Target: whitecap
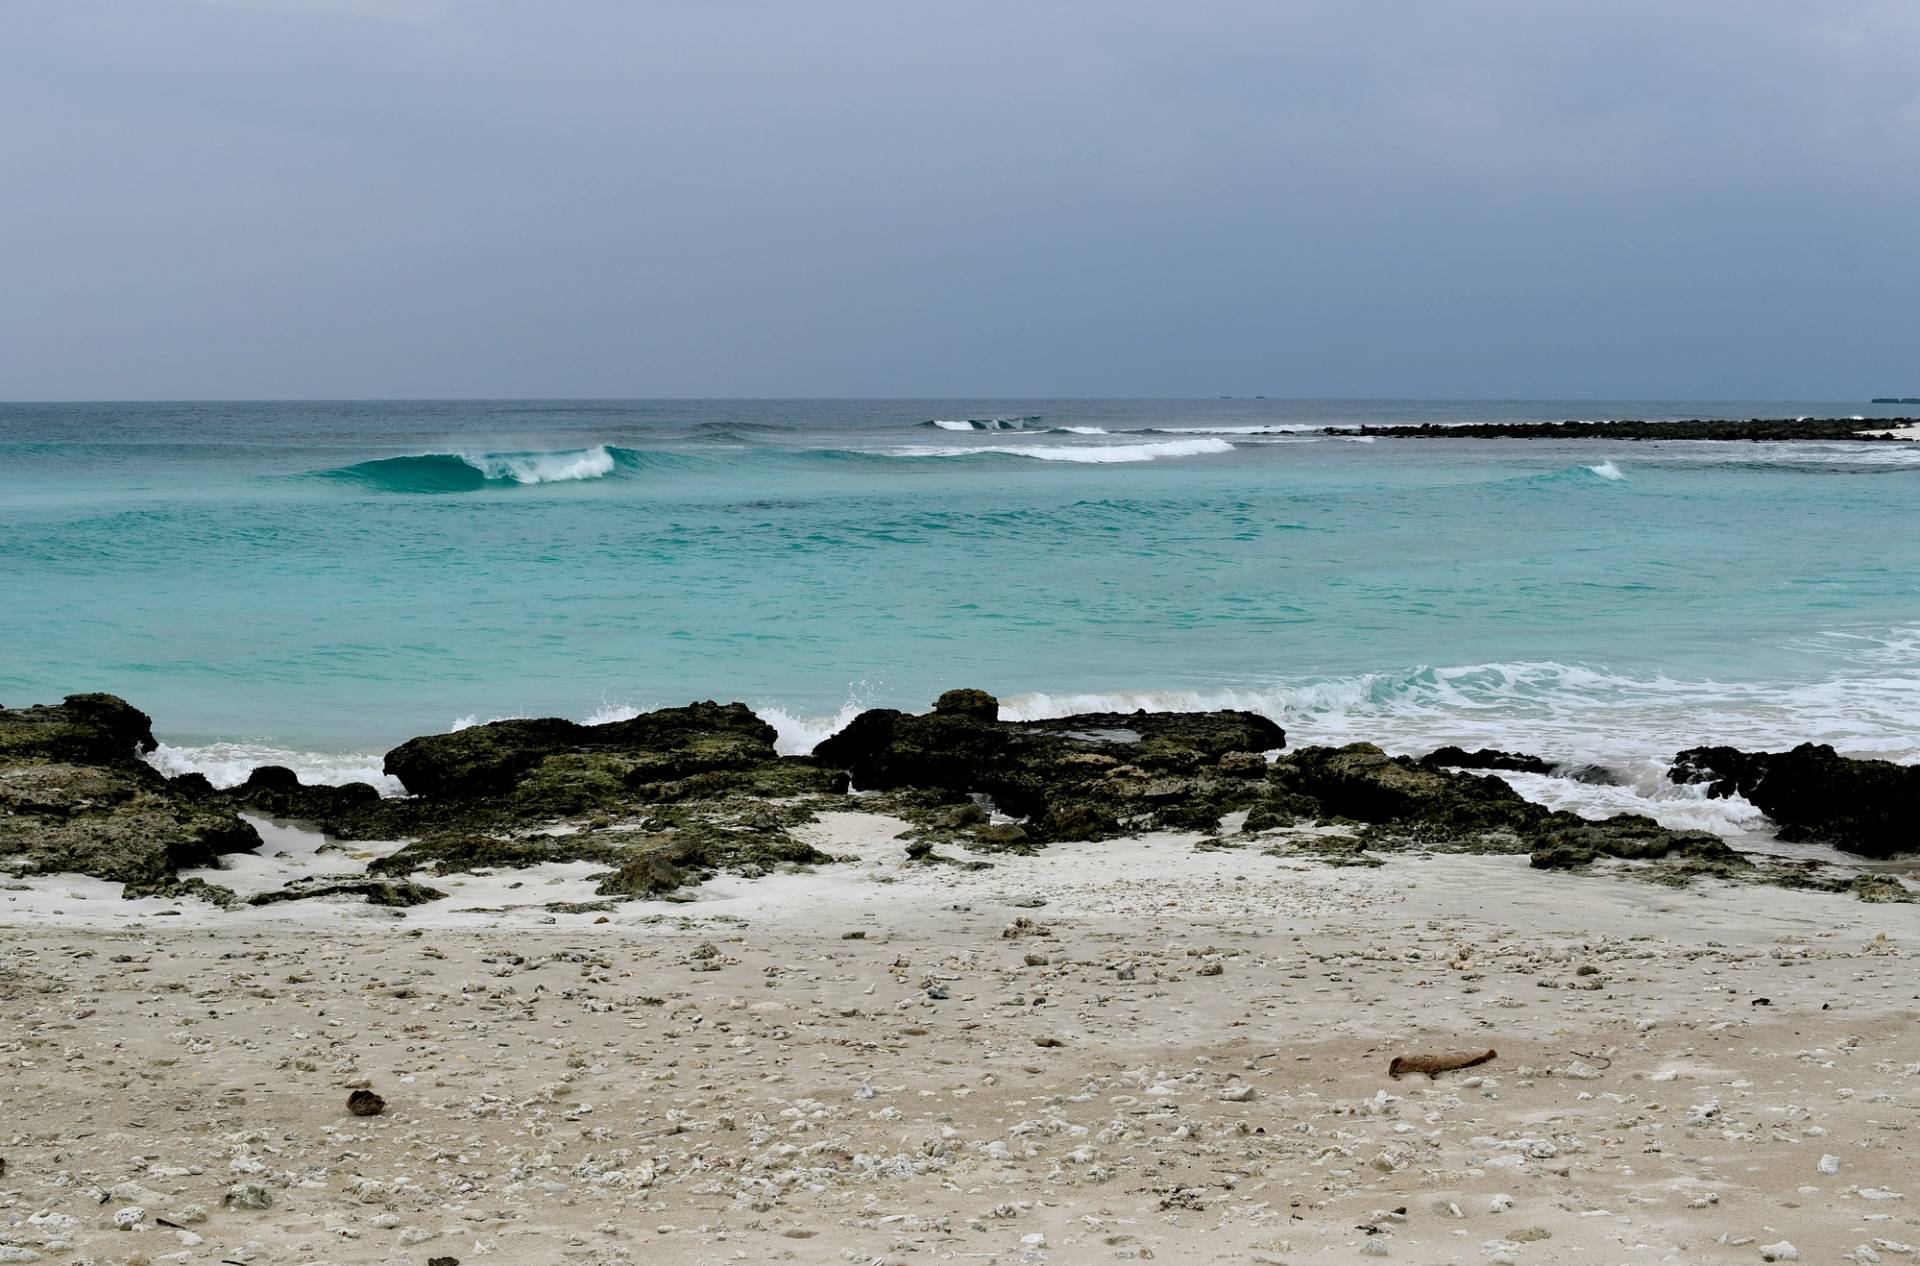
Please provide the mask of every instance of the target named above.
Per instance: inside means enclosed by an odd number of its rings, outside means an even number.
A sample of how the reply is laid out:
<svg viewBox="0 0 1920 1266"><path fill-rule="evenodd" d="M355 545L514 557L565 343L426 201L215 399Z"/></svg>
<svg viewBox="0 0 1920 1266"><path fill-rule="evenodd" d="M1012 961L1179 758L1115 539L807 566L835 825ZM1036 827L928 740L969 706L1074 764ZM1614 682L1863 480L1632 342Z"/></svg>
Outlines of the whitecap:
<svg viewBox="0 0 1920 1266"><path fill-rule="evenodd" d="M1097 464L1146 462L1165 458L1225 453L1233 450L1233 444L1221 439L1194 439L1140 444L1085 446L1046 445L994 445L964 448L911 447L888 450L889 455L899 457L950 457L992 453L1050 461Z"/></svg>
<svg viewBox="0 0 1920 1266"><path fill-rule="evenodd" d="M600 478L612 473L617 465L609 446L601 445L589 449L551 452L460 454L462 460L491 480L510 480L523 485L573 481Z"/></svg>
<svg viewBox="0 0 1920 1266"><path fill-rule="evenodd" d="M1625 479L1625 475L1619 466L1614 462L1609 460L1586 468L1599 477L1612 481L1621 481Z"/></svg>
<svg viewBox="0 0 1920 1266"><path fill-rule="evenodd" d="M353 782L370 783L384 795L405 794L400 782L383 771L383 752L326 753L250 743L223 742L197 746L161 743L145 760L168 777L200 772L216 787L225 788L243 784L257 766L274 765L292 769L305 785L342 785Z"/></svg>

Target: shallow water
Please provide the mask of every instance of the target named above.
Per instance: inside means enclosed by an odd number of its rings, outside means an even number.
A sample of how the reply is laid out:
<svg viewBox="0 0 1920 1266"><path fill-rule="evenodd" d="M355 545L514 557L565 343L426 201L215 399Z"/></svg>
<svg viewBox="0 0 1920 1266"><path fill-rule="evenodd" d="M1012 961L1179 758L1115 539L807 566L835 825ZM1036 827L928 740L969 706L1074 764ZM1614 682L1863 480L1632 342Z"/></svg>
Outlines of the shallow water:
<svg viewBox="0 0 1920 1266"><path fill-rule="evenodd" d="M1299 742L1371 738L1405 751L1456 740L1611 764L1692 819L1721 814L1660 786L1655 760L1700 741L1770 746L1817 738L1851 750L1920 758L1920 446L1336 439L1313 429L1326 424L1617 417L1897 415L1853 402L808 402L0 405L0 569L10 601L0 627L0 701L24 704L87 688L120 692L156 716L164 765L232 780L270 759L331 781L377 776L380 750L409 735L503 715L608 716L698 698L745 699L802 751L863 705L918 706L955 684L994 690L1011 716L1041 717L1094 708L1244 706L1276 716Z"/></svg>

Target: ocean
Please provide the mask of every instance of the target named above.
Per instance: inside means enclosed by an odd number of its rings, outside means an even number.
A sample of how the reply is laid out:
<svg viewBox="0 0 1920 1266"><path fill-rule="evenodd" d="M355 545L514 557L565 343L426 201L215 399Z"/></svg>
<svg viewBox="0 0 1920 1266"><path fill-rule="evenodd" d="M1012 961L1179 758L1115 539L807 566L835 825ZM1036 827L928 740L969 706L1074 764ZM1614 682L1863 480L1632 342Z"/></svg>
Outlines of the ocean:
<svg viewBox="0 0 1920 1266"><path fill-rule="evenodd" d="M312 781L383 780L379 754L407 736L510 715L606 718L702 698L749 702L800 752L866 706L922 708L943 688L990 689L1013 718L1112 708L1250 707L1282 722L1294 745L1367 739L1412 753L1446 742L1514 748L1621 770L1624 787L1519 779L1530 795L1600 813L1640 807L1672 823L1741 833L1756 815L1661 782L1664 757L1704 741L1773 748L1809 739L1911 761L1920 749L1920 446L1332 438L1319 428L1352 424L1618 418L1898 416L1901 405L1780 401L445 401L0 405L0 701L14 706L92 689L119 693L154 715L162 767L236 782L255 763L289 763Z"/></svg>

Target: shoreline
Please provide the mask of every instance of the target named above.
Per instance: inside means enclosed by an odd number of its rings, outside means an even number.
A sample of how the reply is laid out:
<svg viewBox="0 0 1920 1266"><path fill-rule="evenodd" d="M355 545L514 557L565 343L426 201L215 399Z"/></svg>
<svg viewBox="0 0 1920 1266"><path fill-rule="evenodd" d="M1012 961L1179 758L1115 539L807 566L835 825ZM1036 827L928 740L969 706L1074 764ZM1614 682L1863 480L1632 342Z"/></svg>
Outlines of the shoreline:
<svg viewBox="0 0 1920 1266"><path fill-rule="evenodd" d="M1004 723L991 696L961 689L924 714L865 712L808 756L775 755L769 727L741 705L698 704L597 726L521 720L410 740L384 762L414 795L400 801L263 768L235 790L160 775L135 757L151 722L110 695L0 713L0 859L33 871L0 883L0 1003L16 1023L0 1051L0 1083L15 1119L0 1180L0 1246L46 1258L289 1266L447 1262L715 1265L732 1261L1235 1262L1389 1259L1540 1266L1639 1244L1663 1259L1744 1264L1783 1241L1805 1260L1906 1261L1920 1232L1904 1118L1920 1106L1915 889L1871 860L1815 867L1743 859L1715 837L1625 816L1590 822L1527 801L1492 773L1551 778L1528 753L1451 750L1414 762L1363 744L1298 748L1255 713L1111 714ZM1700 748L1679 756L1687 771L1760 797L1782 759L1846 780L1855 846L1875 838L1857 811L1908 766ZM1494 1054L1460 1071L1393 1077L1392 1060L1461 1050ZM1785 821L1831 805L1775 805Z"/></svg>

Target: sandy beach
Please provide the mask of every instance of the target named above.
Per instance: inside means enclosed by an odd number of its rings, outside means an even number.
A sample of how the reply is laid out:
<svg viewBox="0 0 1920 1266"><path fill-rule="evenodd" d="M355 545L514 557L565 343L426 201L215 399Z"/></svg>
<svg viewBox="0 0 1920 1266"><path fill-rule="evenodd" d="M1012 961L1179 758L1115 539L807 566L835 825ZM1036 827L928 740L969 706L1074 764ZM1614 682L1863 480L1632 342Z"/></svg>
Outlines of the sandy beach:
<svg viewBox="0 0 1920 1266"><path fill-rule="evenodd" d="M1396 856L1377 868L1334 867L1175 833L1052 847L981 868L904 862L895 818L831 812L798 831L846 864L703 885L691 901L556 912L592 896L585 863L440 879L450 898L403 911L322 900L222 912L197 901L124 900L104 881L47 875L0 888L0 995L7 1012L0 1260L114 1263L977 1262L1344 1262L1364 1257L1427 1263L1905 1261L1920 1253L1920 1040L1914 907L1704 880L1682 892L1620 877L1531 871L1524 857ZM218 874L237 888L362 867L369 852L303 851L291 832ZM1385 1075L1396 1054L1493 1047L1491 1063L1435 1077ZM384 1097L380 1116L348 1113L354 1088Z"/></svg>

